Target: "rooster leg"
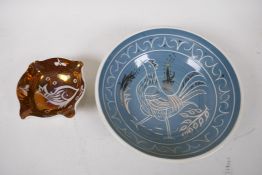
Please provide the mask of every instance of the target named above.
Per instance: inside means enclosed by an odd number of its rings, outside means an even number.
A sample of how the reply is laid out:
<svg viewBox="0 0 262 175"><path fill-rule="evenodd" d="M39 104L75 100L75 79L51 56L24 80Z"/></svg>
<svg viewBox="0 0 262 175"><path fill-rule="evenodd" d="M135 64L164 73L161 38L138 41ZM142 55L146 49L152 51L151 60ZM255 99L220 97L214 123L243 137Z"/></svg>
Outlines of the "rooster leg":
<svg viewBox="0 0 262 175"><path fill-rule="evenodd" d="M140 125L141 125L146 122L152 118L152 116L147 116L147 117L138 122L135 123L134 121L134 123L136 127L136 128Z"/></svg>
<svg viewBox="0 0 262 175"><path fill-rule="evenodd" d="M166 113L165 120L167 132L167 139L173 139L172 134L171 136L171 131L169 119L167 116L167 110Z"/></svg>

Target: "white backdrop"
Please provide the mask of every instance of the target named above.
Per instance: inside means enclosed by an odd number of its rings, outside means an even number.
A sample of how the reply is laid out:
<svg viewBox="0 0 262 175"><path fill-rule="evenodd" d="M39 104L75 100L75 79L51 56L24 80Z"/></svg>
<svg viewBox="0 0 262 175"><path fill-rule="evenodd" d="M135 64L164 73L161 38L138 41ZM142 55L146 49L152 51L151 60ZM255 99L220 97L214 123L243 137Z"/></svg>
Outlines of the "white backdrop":
<svg viewBox="0 0 262 175"><path fill-rule="evenodd" d="M184 175L204 175L208 174L217 175L231 174L244 175L249 174L258 175L262 173L261 163L262 159L261 119L262 107L261 79L262 69L262 0L222 0L218 1L208 0L145 1L139 0L84 1L70 0L58 1L50 0L36 1L32 0L24 1L8 1L0 0L0 7L0 127L0 175L100 175L104 174L121 175L141 174L146 175L160 174L167 175L179 174ZM101 120L95 104L94 87L96 72L101 61L107 57L116 45L131 35L144 30L159 27L171 27L186 30L202 36L212 43L226 55L233 66L239 79L242 93L242 106L238 126L221 149L200 159L180 161L165 160L153 158L131 149L114 138ZM85 64L85 76L87 84L87 92L78 107L76 117L71 119L60 116L45 119L33 117L21 120L18 114L19 106L16 94L16 86L19 79L30 63L37 59L44 59L56 56L82 60Z"/></svg>

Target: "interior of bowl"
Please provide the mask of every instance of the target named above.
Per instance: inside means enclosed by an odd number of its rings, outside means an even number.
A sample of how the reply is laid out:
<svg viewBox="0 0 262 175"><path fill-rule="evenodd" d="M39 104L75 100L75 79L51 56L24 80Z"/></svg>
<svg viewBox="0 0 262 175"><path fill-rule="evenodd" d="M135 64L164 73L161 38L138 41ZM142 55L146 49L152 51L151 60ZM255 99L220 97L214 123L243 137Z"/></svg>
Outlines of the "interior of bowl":
<svg viewBox="0 0 262 175"><path fill-rule="evenodd" d="M158 157L178 159L192 157L205 153L219 144L229 133L234 125L238 115L240 104L240 94L238 82L233 69L222 53L209 43L203 39L193 34L179 30L173 29L154 29L137 34L129 38L119 45L111 54L104 63L100 73L98 91L100 105L104 115L109 124L118 135L129 144L135 148L145 153Z"/></svg>

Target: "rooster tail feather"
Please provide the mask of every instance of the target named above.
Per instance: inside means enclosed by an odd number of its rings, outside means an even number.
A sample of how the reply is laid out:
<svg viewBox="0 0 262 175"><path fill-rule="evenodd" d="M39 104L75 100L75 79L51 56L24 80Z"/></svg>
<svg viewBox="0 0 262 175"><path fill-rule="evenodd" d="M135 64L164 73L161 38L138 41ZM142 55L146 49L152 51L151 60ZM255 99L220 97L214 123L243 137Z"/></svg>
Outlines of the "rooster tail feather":
<svg viewBox="0 0 262 175"><path fill-rule="evenodd" d="M191 92L195 90L200 89L204 87L208 87L207 86L206 82L200 80L196 80L189 84L184 88L183 89L178 95L178 96L182 98L182 97Z"/></svg>
<svg viewBox="0 0 262 175"><path fill-rule="evenodd" d="M193 71L194 72L190 72L186 74L180 84L176 94L178 94L182 92L183 90L184 92L185 87L186 89L188 85L191 81L192 80L196 79L197 77L205 79L205 78L201 73Z"/></svg>
<svg viewBox="0 0 262 175"><path fill-rule="evenodd" d="M177 96L181 98L185 98L186 94L189 94L194 91L201 88L206 87L207 87L206 80L206 79L200 72L192 71L194 72L190 72L184 76L183 80L182 80L176 93L176 97Z"/></svg>
<svg viewBox="0 0 262 175"><path fill-rule="evenodd" d="M205 90L201 89L196 89L198 90L194 90L189 92L182 97L182 101L185 102L191 99L196 96L203 94L207 94Z"/></svg>

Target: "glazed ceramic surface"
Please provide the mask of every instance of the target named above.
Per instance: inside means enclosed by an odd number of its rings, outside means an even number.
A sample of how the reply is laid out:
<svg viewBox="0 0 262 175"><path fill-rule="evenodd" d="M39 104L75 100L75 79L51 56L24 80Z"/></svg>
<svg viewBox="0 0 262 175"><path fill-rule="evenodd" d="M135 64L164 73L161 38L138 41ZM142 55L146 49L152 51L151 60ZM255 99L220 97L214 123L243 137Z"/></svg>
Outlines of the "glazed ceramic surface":
<svg viewBox="0 0 262 175"><path fill-rule="evenodd" d="M240 91L238 81L234 71L224 55L212 45L205 40L191 33L179 30L171 29L154 29L137 34L129 38L120 44L110 55L105 62L101 70L99 79L98 94L99 103L106 119L115 132L126 142L135 148L143 152L157 157L178 159L192 157L206 152L217 146L229 134L233 127L238 116L240 105Z"/></svg>
<svg viewBox="0 0 262 175"><path fill-rule="evenodd" d="M28 116L48 117L60 114L68 117L72 117L75 115L75 111L76 105L81 98L83 94L84 90L84 82L82 78L82 70L83 63L79 61L72 61L67 59L61 58L52 58L42 61L36 61L30 64L26 72L22 76L18 83L17 88L17 94L20 104L20 115L22 119L26 118Z"/></svg>

